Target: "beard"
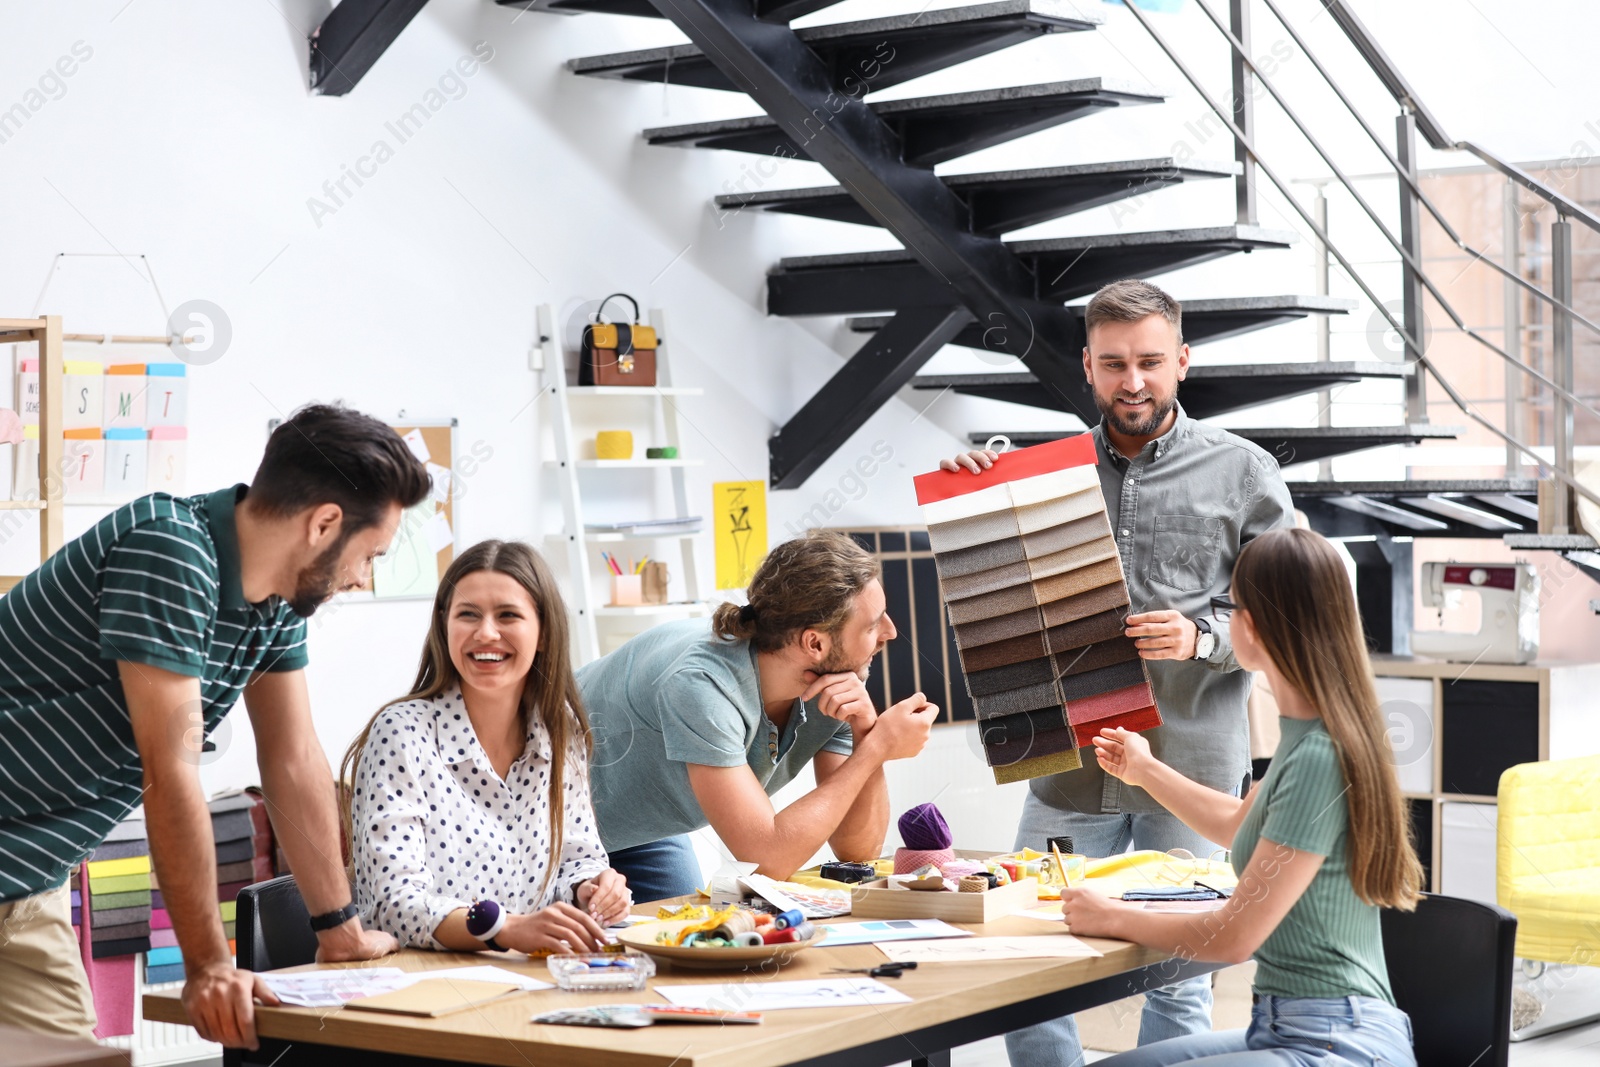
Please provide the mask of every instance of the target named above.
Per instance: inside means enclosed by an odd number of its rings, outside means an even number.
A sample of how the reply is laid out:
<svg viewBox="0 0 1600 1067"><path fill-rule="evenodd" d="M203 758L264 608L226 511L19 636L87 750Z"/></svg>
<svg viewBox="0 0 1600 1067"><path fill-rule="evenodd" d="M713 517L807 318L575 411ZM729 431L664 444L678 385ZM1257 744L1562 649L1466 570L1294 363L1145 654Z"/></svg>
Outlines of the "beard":
<svg viewBox="0 0 1600 1067"><path fill-rule="evenodd" d="M349 534L342 534L339 538L297 575L295 593L287 601L291 611L303 618L310 618L319 606L335 595L340 556Z"/></svg>
<svg viewBox="0 0 1600 1067"><path fill-rule="evenodd" d="M1094 395L1095 403L1104 421L1121 434L1132 437L1148 437L1155 433L1176 406L1176 391L1162 402L1147 391L1141 397L1150 397L1152 401L1147 415L1123 414L1115 407L1116 394L1108 400L1103 399L1097 391Z"/></svg>
<svg viewBox="0 0 1600 1067"><path fill-rule="evenodd" d="M881 649L881 645L865 663L858 664L851 662L846 654L836 645L830 652L829 656L815 669L818 674L831 674L852 673L865 682L869 676L872 660Z"/></svg>

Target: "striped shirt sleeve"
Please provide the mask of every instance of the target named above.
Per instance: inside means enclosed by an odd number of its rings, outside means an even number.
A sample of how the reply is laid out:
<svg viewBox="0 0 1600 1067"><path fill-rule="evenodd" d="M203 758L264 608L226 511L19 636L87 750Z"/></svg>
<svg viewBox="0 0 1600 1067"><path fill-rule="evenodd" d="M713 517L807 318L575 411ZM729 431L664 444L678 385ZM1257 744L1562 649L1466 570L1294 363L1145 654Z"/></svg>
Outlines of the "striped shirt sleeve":
<svg viewBox="0 0 1600 1067"><path fill-rule="evenodd" d="M1260 836L1294 849L1326 857L1331 855L1348 822L1348 808L1345 800L1346 786L1334 744L1326 734L1311 733L1301 740L1286 757L1269 798Z"/></svg>
<svg viewBox="0 0 1600 1067"><path fill-rule="evenodd" d="M107 552L99 606L100 654L103 659L141 663L192 677L203 677L219 596L218 562L191 527L175 521L161 520L136 527Z"/></svg>

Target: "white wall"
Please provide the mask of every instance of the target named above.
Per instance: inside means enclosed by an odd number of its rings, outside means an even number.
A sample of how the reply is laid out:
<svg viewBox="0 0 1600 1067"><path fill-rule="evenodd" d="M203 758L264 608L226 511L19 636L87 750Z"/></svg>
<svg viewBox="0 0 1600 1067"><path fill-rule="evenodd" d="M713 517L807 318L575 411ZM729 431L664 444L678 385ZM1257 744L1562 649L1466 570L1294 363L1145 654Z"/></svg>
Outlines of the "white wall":
<svg viewBox="0 0 1600 1067"><path fill-rule="evenodd" d="M250 477L271 419L308 400L337 398L384 417L457 416L462 447L483 444L493 455L464 485L459 537L537 536L558 521L540 484L537 378L527 367L536 304L553 303L565 319L583 301L621 288L670 311L678 380L707 387L705 398L684 404L691 450L707 461L691 483L704 501L711 481L766 478L765 441L856 345L838 320L788 321L764 316L764 272L781 255L890 247L884 232L754 213L719 219L708 200L745 180L756 156L646 148L641 128L754 112L739 95L580 79L563 70L565 59L679 40L673 27L653 20L525 15L479 0L433 0L348 97L319 99L306 93L306 36L331 6L319 0L222 5L174 0L105 0L58 6L3 0L0 15L8 60L0 74L0 112L22 103L28 117L0 133L0 315L30 314L56 252L100 253L107 258L68 261L53 279L41 312L64 314L69 331L161 331L144 267L152 266L169 307L200 297L225 309L234 340L220 362L194 370L190 486L195 492ZM1573 91L1589 68L1576 51L1597 17L1575 1L1539 7L1485 0L1460 18L1441 19L1432 5L1359 5L1455 136L1480 138L1522 158L1560 156L1582 135L1590 100ZM1067 424L1036 413L908 390L881 410L803 489L771 496L772 537L821 503L837 525L915 523L909 476L960 446L967 430ZM427 609L413 603L348 603L314 620L310 677L320 730L334 755L369 713L408 684ZM1108 20L1104 31L1035 42L885 93L900 96L1101 74L1176 87L1179 77L1123 10L1085 3ZM1229 155L1224 137L1195 135L1205 108L1191 92L1162 107L1085 120L956 162L952 171L1188 153L1202 159ZM1035 235L1228 222L1231 190L1216 182L1040 227ZM1179 296L1310 291L1305 244L1293 252L1245 257L1163 278ZM1281 328L1196 358L1302 358L1310 355L1310 326ZM1193 10L1160 18L1221 87L1222 53ZM253 779L250 733L241 723L208 775L217 786ZM894 456L858 495L828 492L879 439ZM896 810L931 797L956 771L896 776ZM920 4L850 0L807 21L865 17ZM386 125L433 93L437 111L404 143ZM1284 144L1289 175L1318 173L1314 158L1288 144L1280 120L1264 120L1264 135ZM770 188L827 181L814 163L783 163ZM1393 109L1369 81L1349 74L1382 129ZM37 550L26 536L0 546L0 564L14 570ZM335 198L324 186L358 167L370 175ZM974 367L974 354L949 349L931 368ZM1265 225L1297 226L1286 206L1269 198ZM1281 64L1286 86L1310 71L1293 50ZM1505 48L1504 33L1539 61L1531 72ZM488 59L467 79L453 69L475 49ZM1258 53L1271 54L1283 35L1257 28ZM1393 410L1396 397L1379 393L1361 415ZM99 512L73 508L68 528L82 530ZM981 802L1012 805L1018 792L989 789ZM1315 4L1290 3L1302 27L1315 17ZM975 798L973 832L991 822ZM384 162L364 162L385 141ZM1327 101L1302 108L1325 118Z"/></svg>

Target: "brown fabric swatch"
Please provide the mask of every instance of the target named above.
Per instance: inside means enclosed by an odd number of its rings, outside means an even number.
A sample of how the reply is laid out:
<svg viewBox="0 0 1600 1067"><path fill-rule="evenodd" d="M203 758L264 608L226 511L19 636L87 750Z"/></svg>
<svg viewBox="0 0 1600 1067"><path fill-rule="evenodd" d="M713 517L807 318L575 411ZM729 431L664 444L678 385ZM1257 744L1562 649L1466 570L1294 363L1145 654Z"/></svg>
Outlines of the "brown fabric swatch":
<svg viewBox="0 0 1600 1067"><path fill-rule="evenodd" d="M973 695L972 699L977 719L988 719L1065 705L1066 700L1061 691L1059 682L1053 681L1049 683L1017 688L990 695Z"/></svg>
<svg viewBox="0 0 1600 1067"><path fill-rule="evenodd" d="M1134 640L1125 636L1117 636L1106 641L1056 654L1052 658L1057 677L1065 677L1139 659L1138 648Z"/></svg>
<svg viewBox="0 0 1600 1067"><path fill-rule="evenodd" d="M1124 581L1104 585L1078 595L1040 604L1040 611L1045 629L1050 629L1113 609L1125 609L1129 604L1129 598Z"/></svg>
<svg viewBox="0 0 1600 1067"><path fill-rule="evenodd" d="M1117 550L1114 538L1108 536L1040 557L1029 557L1026 565L1033 580L1037 581L1083 569L1100 562L1117 558ZM1119 566L1118 575L1122 575Z"/></svg>
<svg viewBox="0 0 1600 1067"><path fill-rule="evenodd" d="M968 623L1027 610L1036 606L1035 593L1036 586L1031 583L1012 586L988 593L949 602L947 606L951 620L956 624Z"/></svg>
<svg viewBox="0 0 1600 1067"><path fill-rule="evenodd" d="M1120 586L1125 585L1120 562L1115 558L1109 558L1065 573L1041 579L1032 585L1038 603L1042 605L1065 599L1100 587L1115 584Z"/></svg>
<svg viewBox="0 0 1600 1067"><path fill-rule="evenodd" d="M1033 578L1028 560L1018 562L965 575L947 576L941 571L940 576L941 591L946 601L961 599L1031 582ZM1020 545L1020 539L1013 538L1012 542Z"/></svg>
<svg viewBox="0 0 1600 1067"><path fill-rule="evenodd" d="M1109 691L1136 685L1148 681L1142 660L1135 660L1071 675L1057 681L1057 688L1066 703Z"/></svg>
<svg viewBox="0 0 1600 1067"><path fill-rule="evenodd" d="M1049 656L1038 658L987 670L969 670L963 663L969 693L973 695L992 695L1006 691L1053 682L1057 675L1057 671Z"/></svg>
<svg viewBox="0 0 1600 1067"><path fill-rule="evenodd" d="M1045 642L1050 652L1059 653L1125 635L1126 610L1118 607L1050 628L1044 632Z"/></svg>
<svg viewBox="0 0 1600 1067"><path fill-rule="evenodd" d="M964 654L968 649L1044 630L1044 621L1040 608L1035 604L1026 610L958 626L952 617L952 626L957 646Z"/></svg>
<svg viewBox="0 0 1600 1067"><path fill-rule="evenodd" d="M987 513L970 518L928 525L930 544L936 553L954 551L1019 536L1022 532L1018 524L1015 510L1007 509L1002 511Z"/></svg>
<svg viewBox="0 0 1600 1067"><path fill-rule="evenodd" d="M1080 769L1082 762L1077 747L1060 753L1022 760L1005 766L992 768L997 784L1005 784Z"/></svg>
<svg viewBox="0 0 1600 1067"><path fill-rule="evenodd" d="M1074 521L1017 537L1009 537L963 549L940 553L936 556L941 577L955 577L1048 555L1110 534L1109 525L1104 515L1091 515Z"/></svg>
<svg viewBox="0 0 1600 1067"><path fill-rule="evenodd" d="M962 649L960 658L963 670L969 674L1045 656L1049 653L1044 630L967 649Z"/></svg>
<svg viewBox="0 0 1600 1067"><path fill-rule="evenodd" d="M1046 730L1008 732L984 743L984 755L987 764L992 767L1006 766L1030 759L1053 755L1080 747L1077 739L1078 735L1070 725ZM989 720L996 723L1002 720Z"/></svg>

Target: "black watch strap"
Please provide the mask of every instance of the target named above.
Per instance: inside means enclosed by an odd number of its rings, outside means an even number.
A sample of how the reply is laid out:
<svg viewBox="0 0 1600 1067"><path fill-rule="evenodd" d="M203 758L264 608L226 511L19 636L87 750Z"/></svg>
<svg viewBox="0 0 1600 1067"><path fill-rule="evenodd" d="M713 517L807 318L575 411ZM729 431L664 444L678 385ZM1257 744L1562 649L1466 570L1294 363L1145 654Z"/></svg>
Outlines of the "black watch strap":
<svg viewBox="0 0 1600 1067"><path fill-rule="evenodd" d="M495 938L491 937L484 940L483 943L488 949L498 952L505 952L509 950L496 942Z"/></svg>
<svg viewBox="0 0 1600 1067"><path fill-rule="evenodd" d="M320 932L338 927L358 915L359 911L353 900L341 909L310 917L309 923L313 931Z"/></svg>

